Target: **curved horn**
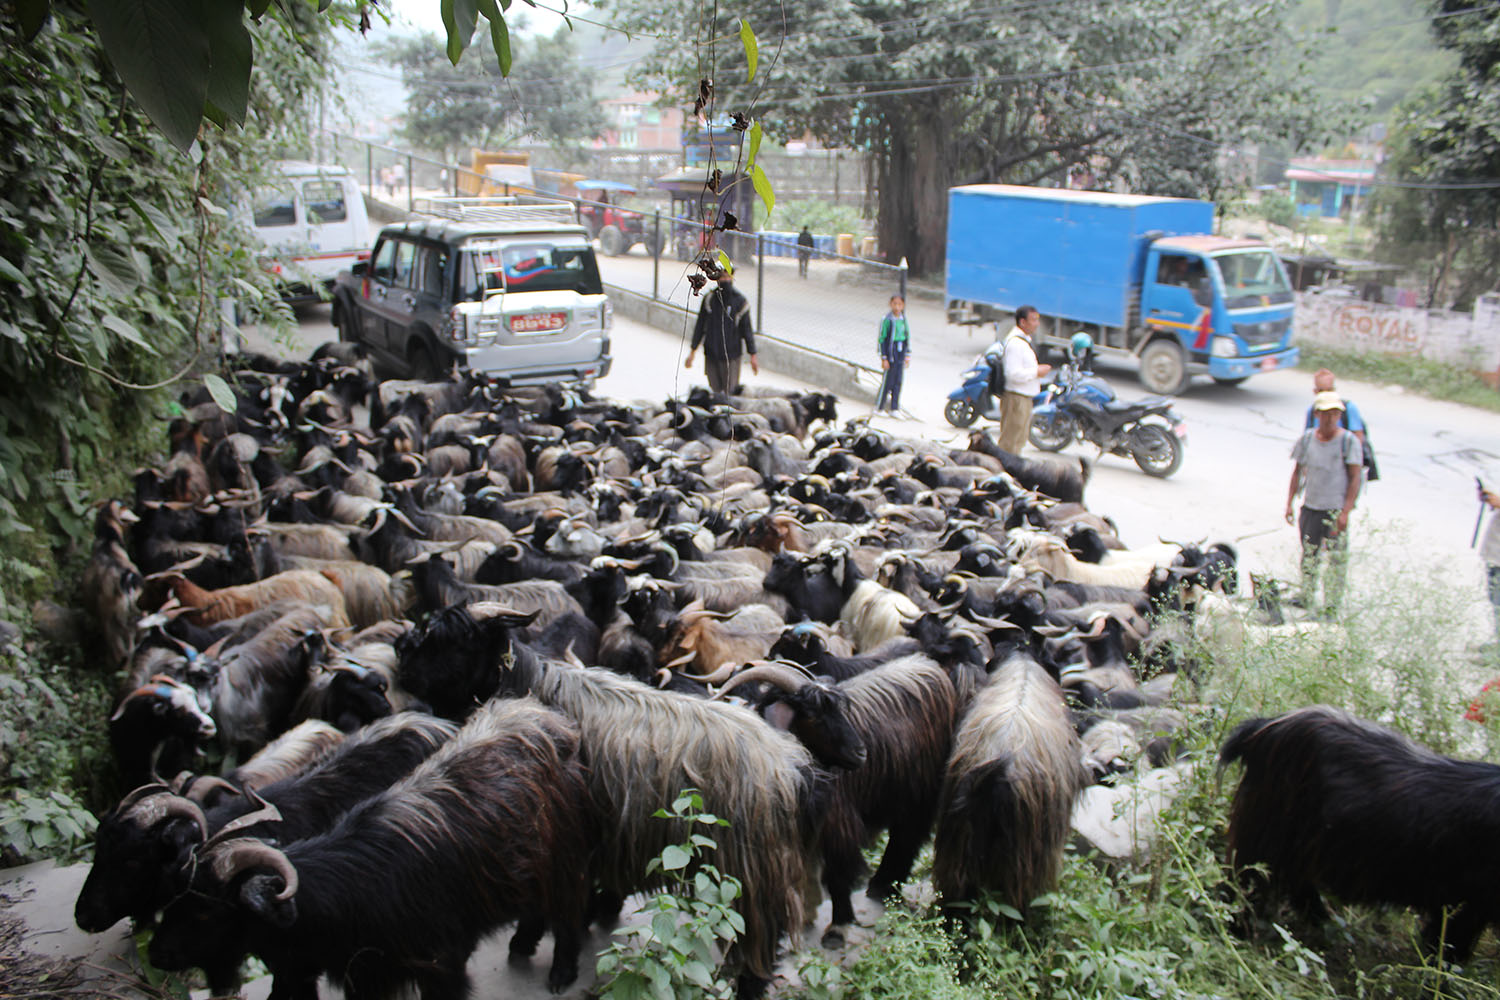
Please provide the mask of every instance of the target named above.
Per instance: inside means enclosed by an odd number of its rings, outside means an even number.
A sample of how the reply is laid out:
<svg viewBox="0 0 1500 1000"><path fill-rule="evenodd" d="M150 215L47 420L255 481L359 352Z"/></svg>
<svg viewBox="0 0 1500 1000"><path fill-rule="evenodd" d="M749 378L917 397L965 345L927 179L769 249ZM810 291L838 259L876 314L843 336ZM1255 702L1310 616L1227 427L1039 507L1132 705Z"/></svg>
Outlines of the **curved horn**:
<svg viewBox="0 0 1500 1000"><path fill-rule="evenodd" d="M145 797L156 794L171 794L171 789L164 783L158 780L138 787L129 792L116 806L117 811L122 812L135 804Z"/></svg>
<svg viewBox="0 0 1500 1000"><path fill-rule="evenodd" d="M711 687L723 684L733 677L739 666L731 662L726 663L707 675L695 678L700 682Z"/></svg>
<svg viewBox="0 0 1500 1000"><path fill-rule="evenodd" d="M175 817L191 820L197 824L201 841L206 840L208 826L201 806L191 800L172 793L161 785L161 791L142 798L121 813L122 818L138 822L146 828L150 828L167 819Z"/></svg>
<svg viewBox="0 0 1500 1000"><path fill-rule="evenodd" d="M296 870L284 853L268 844L254 839L243 838L223 842L212 855L211 867L215 877L222 884L229 884L237 874L251 868L263 866L272 868L284 880L284 888L275 898L283 901L291 898L296 893L298 886L298 876Z"/></svg>
<svg viewBox="0 0 1500 1000"><path fill-rule="evenodd" d="M283 819L277 807L267 802L254 789L246 789L244 794L254 807L252 811L240 816L226 824L207 842L209 846L222 844L232 839L234 834L247 828L263 822L279 822Z"/></svg>
<svg viewBox="0 0 1500 1000"><path fill-rule="evenodd" d="M734 688L753 681L761 681L769 683L788 693L793 693L813 680L798 666L787 661L761 661L735 674L712 696L714 700L719 700L727 696Z"/></svg>
<svg viewBox="0 0 1500 1000"><path fill-rule="evenodd" d="M216 776L201 776L192 783L187 792L186 797L202 806L203 802L211 792L218 790L237 796L242 794L241 789L223 778Z"/></svg>
<svg viewBox="0 0 1500 1000"><path fill-rule="evenodd" d="M1016 624L1004 617L994 618L982 615L973 612L970 616L975 623L989 630L1010 629L1017 628Z"/></svg>

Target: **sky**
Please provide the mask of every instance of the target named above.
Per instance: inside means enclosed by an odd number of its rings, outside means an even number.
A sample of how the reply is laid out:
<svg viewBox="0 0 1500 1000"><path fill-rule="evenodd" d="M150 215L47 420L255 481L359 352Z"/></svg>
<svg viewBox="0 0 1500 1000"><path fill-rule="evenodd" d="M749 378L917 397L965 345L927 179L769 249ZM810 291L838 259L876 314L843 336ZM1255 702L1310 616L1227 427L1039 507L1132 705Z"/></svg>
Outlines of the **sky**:
<svg viewBox="0 0 1500 1000"><path fill-rule="evenodd" d="M393 13L393 29L399 32L412 30L432 32L441 35L447 34L442 21L440 0L387 0ZM552 10L528 6L525 0L516 0L507 13L507 23L514 29L513 19L518 15L524 15L527 25L524 33L531 34L540 33L551 34L563 19ZM564 7L563 0L538 0L539 4L560 10ZM588 9L586 5L575 2L567 6L570 11L580 14Z"/></svg>

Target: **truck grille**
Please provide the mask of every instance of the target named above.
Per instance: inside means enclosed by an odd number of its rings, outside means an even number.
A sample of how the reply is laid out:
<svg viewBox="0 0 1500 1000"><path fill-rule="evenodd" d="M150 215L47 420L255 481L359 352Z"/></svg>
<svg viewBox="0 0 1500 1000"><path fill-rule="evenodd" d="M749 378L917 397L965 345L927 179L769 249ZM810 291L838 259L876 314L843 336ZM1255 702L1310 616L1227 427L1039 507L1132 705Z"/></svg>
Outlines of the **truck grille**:
<svg viewBox="0 0 1500 1000"><path fill-rule="evenodd" d="M1289 325L1289 320L1285 318L1257 323L1233 323L1234 334L1245 342L1251 350L1271 348L1279 344L1284 337Z"/></svg>

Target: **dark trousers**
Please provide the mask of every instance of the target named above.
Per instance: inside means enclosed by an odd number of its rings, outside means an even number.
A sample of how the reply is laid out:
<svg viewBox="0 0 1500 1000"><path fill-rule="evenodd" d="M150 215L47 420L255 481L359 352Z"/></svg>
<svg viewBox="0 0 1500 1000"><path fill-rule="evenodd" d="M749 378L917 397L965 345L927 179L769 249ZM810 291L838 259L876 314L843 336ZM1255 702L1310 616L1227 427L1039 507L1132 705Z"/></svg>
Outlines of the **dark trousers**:
<svg viewBox="0 0 1500 1000"><path fill-rule="evenodd" d="M1347 529L1335 536L1330 533L1336 523L1339 512L1310 509L1303 506L1299 516L1299 530L1302 546L1302 596L1307 607L1314 607L1322 553L1328 552L1328 573L1324 588L1324 606L1330 611L1336 611L1343 595L1347 566Z"/></svg>
<svg viewBox="0 0 1500 1000"><path fill-rule="evenodd" d="M737 392L740 384L741 357L719 360L705 357L705 369L710 389L715 392L730 394Z"/></svg>
<svg viewBox="0 0 1500 1000"><path fill-rule="evenodd" d="M810 257L810 252L804 251L798 251L798 261L799 275L804 278L807 277Z"/></svg>
<svg viewBox="0 0 1500 1000"><path fill-rule="evenodd" d="M904 359L890 362L890 367L885 370L881 388L876 405L877 410L885 409L894 412L900 409L899 399L903 382L904 371L906 366Z"/></svg>

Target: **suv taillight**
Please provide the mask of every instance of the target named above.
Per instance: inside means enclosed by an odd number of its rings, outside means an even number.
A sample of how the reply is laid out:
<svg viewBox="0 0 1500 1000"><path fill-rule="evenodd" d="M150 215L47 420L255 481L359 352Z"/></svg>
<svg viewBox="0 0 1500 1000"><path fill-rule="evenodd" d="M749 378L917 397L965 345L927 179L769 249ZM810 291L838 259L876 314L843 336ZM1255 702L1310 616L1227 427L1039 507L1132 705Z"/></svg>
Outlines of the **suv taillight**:
<svg viewBox="0 0 1500 1000"><path fill-rule="evenodd" d="M454 341L463 344L472 344L471 336L467 321L467 314L455 305L450 311L448 322L448 337Z"/></svg>

